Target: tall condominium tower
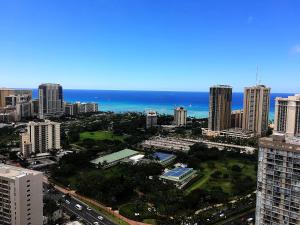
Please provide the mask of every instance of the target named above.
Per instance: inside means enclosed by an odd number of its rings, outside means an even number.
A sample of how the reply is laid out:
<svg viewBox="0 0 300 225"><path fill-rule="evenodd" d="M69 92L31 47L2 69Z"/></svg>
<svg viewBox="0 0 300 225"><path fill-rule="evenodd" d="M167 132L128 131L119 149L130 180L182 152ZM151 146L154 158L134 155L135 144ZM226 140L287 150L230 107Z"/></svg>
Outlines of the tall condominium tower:
<svg viewBox="0 0 300 225"><path fill-rule="evenodd" d="M232 93L232 87L227 85L216 85L218 86L214 86L210 87L209 112L208 128L212 131L219 131L230 128L231 126L231 115Z"/></svg>
<svg viewBox="0 0 300 225"><path fill-rule="evenodd" d="M41 84L39 87L39 118L43 119L46 118L52 117L59 116L63 114L63 95L62 86L58 84L52 84L46 83L48 84Z"/></svg>
<svg viewBox="0 0 300 225"><path fill-rule="evenodd" d="M23 154L24 157L28 157L31 154L43 153L53 149L61 149L60 134L60 124L56 122L48 121L50 120L46 120L43 122L29 122L27 126L27 130L25 133L21 133L20 136L20 150Z"/></svg>
<svg viewBox="0 0 300 225"><path fill-rule="evenodd" d="M275 108L275 123L274 130L278 132L285 133L290 136L300 136L300 96L299 94L294 96L290 96L287 98L276 98L275 101L276 101Z"/></svg>
<svg viewBox="0 0 300 225"><path fill-rule="evenodd" d="M259 85L252 87L246 87L244 90L244 101L243 120L243 124L242 129L254 132L257 136L263 136L267 133L268 127L269 112L270 100L270 89L263 85Z"/></svg>
<svg viewBox="0 0 300 225"><path fill-rule="evenodd" d="M40 172L24 169L23 168L0 164L0 185L1 189L0 194L0 224L5 225L43 225L43 206L42 183L42 173Z"/></svg>
<svg viewBox="0 0 300 225"><path fill-rule="evenodd" d="M261 138L259 144L258 166L257 185L256 217L256 225L296 225L300 224L300 145L300 139L295 137L289 137L284 134L273 134L272 137Z"/></svg>
<svg viewBox="0 0 300 225"><path fill-rule="evenodd" d="M157 125L157 113L154 111L149 111L148 113L147 111L146 120L146 127L147 129L153 127Z"/></svg>
<svg viewBox="0 0 300 225"><path fill-rule="evenodd" d="M174 109L174 122L176 126L186 126L187 120L187 110L182 107L178 107Z"/></svg>

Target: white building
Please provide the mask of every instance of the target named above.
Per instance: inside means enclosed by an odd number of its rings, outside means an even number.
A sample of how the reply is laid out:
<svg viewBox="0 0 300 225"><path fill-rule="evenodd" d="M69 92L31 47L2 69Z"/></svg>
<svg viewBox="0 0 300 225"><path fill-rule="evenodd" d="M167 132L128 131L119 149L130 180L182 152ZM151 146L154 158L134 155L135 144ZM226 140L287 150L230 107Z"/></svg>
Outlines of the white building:
<svg viewBox="0 0 300 225"><path fill-rule="evenodd" d="M79 109L79 113L85 113L98 112L98 104L96 103L80 103Z"/></svg>
<svg viewBox="0 0 300 225"><path fill-rule="evenodd" d="M300 94L294 96L290 96L287 98L279 98L279 97L275 99L276 103L275 104L275 121L274 130L281 133L285 133L289 136L300 136Z"/></svg>
<svg viewBox="0 0 300 225"><path fill-rule="evenodd" d="M157 113L154 111L149 111L148 113L147 111L146 120L146 127L147 129L153 127L157 125Z"/></svg>
<svg viewBox="0 0 300 225"><path fill-rule="evenodd" d="M259 148L258 163L257 186L256 215L256 225L278 224L279 225L296 225L300 224L300 139L295 137L289 137L284 134L276 134L271 137L260 138Z"/></svg>
<svg viewBox="0 0 300 225"><path fill-rule="evenodd" d="M5 225L43 225L43 205L42 182L42 173L40 172L25 169L2 164L0 164L0 224Z"/></svg>
<svg viewBox="0 0 300 225"><path fill-rule="evenodd" d="M187 120L187 110L182 107L178 107L174 109L174 122L176 126L186 126Z"/></svg>
<svg viewBox="0 0 300 225"><path fill-rule="evenodd" d="M30 122L28 123L26 132L20 134L20 150L23 154L24 157L28 157L31 154L44 153L50 151L48 150L57 149L61 149L60 128L60 123L54 122L47 120L43 121L45 122Z"/></svg>

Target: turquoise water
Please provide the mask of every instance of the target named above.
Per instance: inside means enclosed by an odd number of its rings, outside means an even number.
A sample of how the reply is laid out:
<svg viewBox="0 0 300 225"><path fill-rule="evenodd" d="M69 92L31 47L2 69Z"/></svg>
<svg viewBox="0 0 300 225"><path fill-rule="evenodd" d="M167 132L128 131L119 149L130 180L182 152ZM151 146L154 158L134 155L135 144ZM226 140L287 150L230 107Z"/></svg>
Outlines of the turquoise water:
<svg viewBox="0 0 300 225"><path fill-rule="evenodd" d="M125 112L131 111L140 112L144 112L151 109L163 114L173 114L174 107L181 106L187 108L189 116L200 118L208 117L209 103L209 93L205 92L181 92L159 91L126 91L104 90L78 90L64 89L64 100L68 102L74 102L78 101L83 102L95 102L99 103L100 109L102 111ZM234 110L243 108L243 93L233 93L232 108ZM271 93L270 119L274 118L274 100L276 96L285 97L293 94L281 93ZM37 90L33 90L34 97L37 97Z"/></svg>

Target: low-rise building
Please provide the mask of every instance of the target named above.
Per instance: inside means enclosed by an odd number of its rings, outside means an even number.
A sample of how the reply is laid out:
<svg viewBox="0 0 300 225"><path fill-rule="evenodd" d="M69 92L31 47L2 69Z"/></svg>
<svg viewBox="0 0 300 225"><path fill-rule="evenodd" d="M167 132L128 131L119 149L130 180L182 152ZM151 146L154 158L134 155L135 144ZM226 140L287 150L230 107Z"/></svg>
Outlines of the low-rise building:
<svg viewBox="0 0 300 225"><path fill-rule="evenodd" d="M119 163L124 160L128 159L134 156L139 154L139 152L129 149L125 149L123 150L106 155L102 156L91 161L91 163L95 165L98 169L98 167L107 168L111 167Z"/></svg>
<svg viewBox="0 0 300 225"><path fill-rule="evenodd" d="M177 187L181 189L182 188L186 185L188 184L188 182L192 180L196 175L196 171L191 168L185 168L180 167L172 169L168 171L167 171L160 176L160 179L165 180L163 181L174 183Z"/></svg>
<svg viewBox="0 0 300 225"><path fill-rule="evenodd" d="M161 164L161 165L166 166L172 163L176 158L177 157L173 154L166 153L162 152L156 152L152 155L154 159L154 160Z"/></svg>

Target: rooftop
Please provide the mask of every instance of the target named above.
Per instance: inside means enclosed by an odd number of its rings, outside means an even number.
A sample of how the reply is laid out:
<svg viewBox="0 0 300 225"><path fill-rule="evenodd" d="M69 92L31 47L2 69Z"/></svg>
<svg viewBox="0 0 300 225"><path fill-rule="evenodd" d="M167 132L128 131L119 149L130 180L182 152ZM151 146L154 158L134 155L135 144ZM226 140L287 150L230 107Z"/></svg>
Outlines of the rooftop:
<svg viewBox="0 0 300 225"><path fill-rule="evenodd" d="M24 176L30 174L35 175L40 174L42 173L37 171L31 170L30 170L19 167L12 166L4 164L0 164L0 176L12 179L16 179L16 178Z"/></svg>
<svg viewBox="0 0 300 225"><path fill-rule="evenodd" d="M114 162L117 161L127 158L131 156L137 155L139 152L129 149L126 149L110 154L100 157L91 161L91 163L96 164L102 163L105 162L109 164Z"/></svg>
<svg viewBox="0 0 300 225"><path fill-rule="evenodd" d="M229 85L214 85L210 87L213 88L227 88L231 89L233 88Z"/></svg>
<svg viewBox="0 0 300 225"><path fill-rule="evenodd" d="M193 168L187 168L177 167L179 168L175 168L163 174L162 176L167 177L175 177L177 178L185 174L191 172L189 171L193 171Z"/></svg>
<svg viewBox="0 0 300 225"><path fill-rule="evenodd" d="M155 152L154 154L153 152L153 157L156 158L158 158L159 161L164 161L174 157L174 156L175 155L166 153L160 152Z"/></svg>

